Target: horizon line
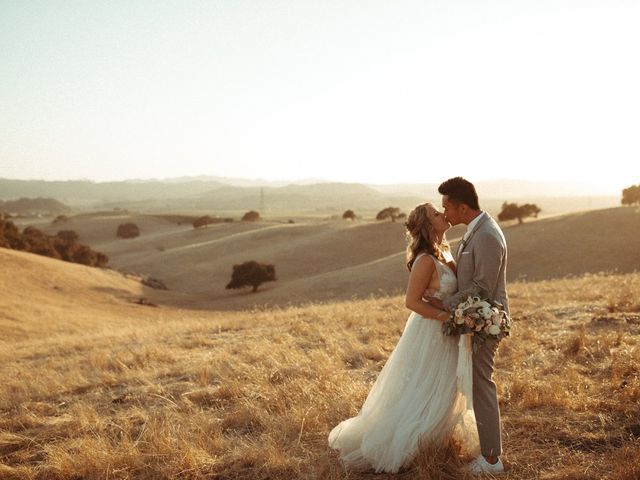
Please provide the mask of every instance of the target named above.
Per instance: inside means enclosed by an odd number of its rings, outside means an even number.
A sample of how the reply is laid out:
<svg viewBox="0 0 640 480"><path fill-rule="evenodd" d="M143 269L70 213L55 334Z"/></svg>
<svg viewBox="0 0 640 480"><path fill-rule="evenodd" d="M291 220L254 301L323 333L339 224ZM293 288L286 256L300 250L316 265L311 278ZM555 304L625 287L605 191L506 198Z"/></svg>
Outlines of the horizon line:
<svg viewBox="0 0 640 480"><path fill-rule="evenodd" d="M257 183L261 182L265 183L294 184L300 183L319 184L353 184L377 186L414 185L436 185L446 180L432 181L410 181L404 180L384 183L363 181L320 178L275 179L226 176L207 174L199 175L185 175L170 177L123 178L119 179L105 180L83 177L60 179L32 178L16 178L0 176L0 180L31 182L60 183L85 182L99 184L135 182L161 182L181 180L187 181L204 181L225 180ZM559 185L574 185L595 186L599 184L593 180L587 181L579 180L559 180L529 179L517 177L493 177L474 181L468 180L475 184L499 182L514 182L534 184ZM473 177L461 176L468 179Z"/></svg>

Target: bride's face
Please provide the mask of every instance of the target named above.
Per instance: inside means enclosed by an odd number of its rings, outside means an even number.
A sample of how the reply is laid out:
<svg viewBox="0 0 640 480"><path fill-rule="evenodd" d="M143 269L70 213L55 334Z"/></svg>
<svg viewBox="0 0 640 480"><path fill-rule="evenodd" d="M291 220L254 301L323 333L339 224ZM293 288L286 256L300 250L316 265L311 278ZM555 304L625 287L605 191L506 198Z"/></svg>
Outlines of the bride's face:
<svg viewBox="0 0 640 480"><path fill-rule="evenodd" d="M450 223L446 219L444 214L437 209L431 204L427 204L427 215L433 226L436 232L443 233L451 227Z"/></svg>

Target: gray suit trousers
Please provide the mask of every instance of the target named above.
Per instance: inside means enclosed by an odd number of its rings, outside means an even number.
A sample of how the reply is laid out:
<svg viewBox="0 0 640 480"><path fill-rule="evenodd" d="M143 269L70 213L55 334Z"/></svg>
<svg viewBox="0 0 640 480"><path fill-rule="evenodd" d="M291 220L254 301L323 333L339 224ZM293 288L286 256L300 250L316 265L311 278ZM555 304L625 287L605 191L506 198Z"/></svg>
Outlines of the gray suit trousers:
<svg viewBox="0 0 640 480"><path fill-rule="evenodd" d="M481 453L485 456L498 456L502 454L500 415L496 385L493 381L494 361L498 345L497 341L480 347L473 354L473 403L477 424L481 449Z"/></svg>

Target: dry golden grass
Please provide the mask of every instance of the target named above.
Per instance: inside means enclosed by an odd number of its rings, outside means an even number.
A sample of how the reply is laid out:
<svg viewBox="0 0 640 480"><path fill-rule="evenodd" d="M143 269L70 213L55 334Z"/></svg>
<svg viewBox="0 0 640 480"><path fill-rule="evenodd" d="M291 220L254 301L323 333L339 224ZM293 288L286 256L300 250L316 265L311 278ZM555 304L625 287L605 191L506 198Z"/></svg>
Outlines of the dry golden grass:
<svg viewBox="0 0 640 480"><path fill-rule="evenodd" d="M395 476L346 473L327 445L328 431L340 421L358 411L378 373L398 339L408 315L401 296L227 313L178 310L165 306L154 308L132 304L126 297L140 294L135 283L106 272L0 249L4 269L0 274L0 284L9 295L0 299L0 479L266 479L467 478L450 448L424 448L409 471ZM510 289L515 325L513 336L501 344L496 375L504 424L505 459L509 479L636 479L640 477L640 441L627 429L640 421L640 274L592 275L575 279L513 284ZM63 296L52 286L69 285ZM19 265L22 281L15 278ZM99 286L110 280L110 289ZM48 314L44 322L38 312Z"/></svg>

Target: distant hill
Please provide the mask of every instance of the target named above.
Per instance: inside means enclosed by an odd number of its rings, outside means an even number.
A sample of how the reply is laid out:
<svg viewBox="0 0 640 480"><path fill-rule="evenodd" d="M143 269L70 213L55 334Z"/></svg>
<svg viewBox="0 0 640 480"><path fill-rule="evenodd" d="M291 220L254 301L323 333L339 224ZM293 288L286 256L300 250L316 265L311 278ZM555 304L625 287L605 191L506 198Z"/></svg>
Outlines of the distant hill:
<svg viewBox="0 0 640 480"><path fill-rule="evenodd" d="M290 185L305 185L323 183L334 183L329 181L321 179L303 179L292 181L276 180L254 179L231 177L227 177L203 175L199 176L188 176L164 179L163 181L171 183L180 183L197 181L204 182L213 182L232 186L247 187L280 187Z"/></svg>
<svg viewBox="0 0 640 480"><path fill-rule="evenodd" d="M97 208L124 208L149 212L209 211L213 213L248 210L266 210L270 212L284 212L340 214L346 209L365 210L370 214L388 206L397 206L406 210L423 201L420 197L393 198L365 185L340 183L294 184L282 186L235 186L208 180L119 182L99 183L84 181L60 182L26 181L0 179L0 195L4 198L14 198L19 195L42 195L51 196L81 207L91 205Z"/></svg>
<svg viewBox="0 0 640 480"><path fill-rule="evenodd" d="M76 209L126 209L152 213L173 213L235 215L248 210L259 210L265 216L319 215L326 216L339 215L346 209L356 210L356 214L372 217L382 208L395 206L407 211L422 202L429 201L440 204L441 198L437 191L438 183L382 185L373 185L305 180L297 182L279 182L216 177L184 177L175 179L110 182L72 181L63 182L33 181L0 179L0 199L11 200L21 197L52 197ZM590 190L578 183L573 184L546 182L500 180L477 182L482 207L496 216L503 202L536 203L542 208L542 216L567 212L612 207L620 204L620 195L605 195L596 188Z"/></svg>
<svg viewBox="0 0 640 480"><path fill-rule="evenodd" d="M268 211L286 210L304 212L332 211L341 214L347 209L364 210L381 209L388 205L389 200L387 196L371 188L361 184L335 183L323 183L306 185L290 185L279 187L237 187L227 186L212 191L197 198L183 201L183 207L220 209L225 210L254 209L260 210L262 205ZM413 205L420 201L416 198Z"/></svg>
<svg viewBox="0 0 640 480"><path fill-rule="evenodd" d="M187 181L178 183L154 180L136 181L108 182L78 181L52 181L0 179L0 199L13 199L21 197L53 197L66 203L93 204L102 204L112 202L133 202L148 199L166 199L187 197L207 192L224 185L214 181Z"/></svg>
<svg viewBox="0 0 640 480"><path fill-rule="evenodd" d="M22 215L55 215L69 212L71 209L66 205L52 198L20 198L16 200L0 201L0 212Z"/></svg>

